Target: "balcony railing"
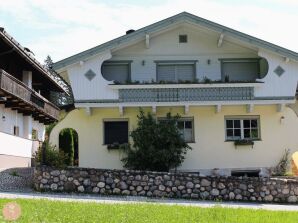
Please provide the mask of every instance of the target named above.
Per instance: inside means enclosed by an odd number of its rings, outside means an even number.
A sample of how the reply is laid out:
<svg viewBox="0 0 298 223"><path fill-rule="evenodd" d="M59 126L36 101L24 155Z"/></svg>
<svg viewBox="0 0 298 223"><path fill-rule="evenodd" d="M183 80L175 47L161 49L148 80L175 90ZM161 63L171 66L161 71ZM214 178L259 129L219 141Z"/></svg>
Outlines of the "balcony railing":
<svg viewBox="0 0 298 223"><path fill-rule="evenodd" d="M206 85L202 84L194 84L160 85L115 85L110 87L118 90L119 94L119 100L122 102L174 102L207 101L229 101L250 100L254 99L254 87L261 83L242 83L240 84L210 84Z"/></svg>
<svg viewBox="0 0 298 223"><path fill-rule="evenodd" d="M27 86L22 82L6 72L4 70L0 69L0 90L5 93L10 95L15 98L16 103L21 102L26 104L26 106L30 106L31 108L32 113L37 113L50 119L58 120L59 114L59 108L58 108L46 99L44 98L36 92ZM19 106L21 111L23 106ZM16 109L18 109L18 106L16 106Z"/></svg>

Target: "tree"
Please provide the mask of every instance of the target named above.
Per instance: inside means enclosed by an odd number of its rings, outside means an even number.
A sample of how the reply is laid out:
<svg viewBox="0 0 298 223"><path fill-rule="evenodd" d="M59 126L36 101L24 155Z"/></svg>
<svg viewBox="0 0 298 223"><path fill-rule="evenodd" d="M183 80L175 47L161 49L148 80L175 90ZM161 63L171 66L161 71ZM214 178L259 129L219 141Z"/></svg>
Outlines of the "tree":
<svg viewBox="0 0 298 223"><path fill-rule="evenodd" d="M53 61L50 55L48 55L44 61L44 66L46 70L50 73L51 77L55 80L60 84L64 86L64 87L67 91L69 95L63 92L57 92L51 91L50 93L52 102L59 107L73 104L73 96L71 88L66 82L53 68Z"/></svg>
<svg viewBox="0 0 298 223"><path fill-rule="evenodd" d="M168 112L166 120L158 121L149 113L146 115L141 109L138 118L138 127L130 133L133 140L133 144L128 144L122 147L126 153L126 157L122 159L125 167L128 168L140 170L163 171L168 171L181 165L185 158L187 151L191 148L184 140L177 126L177 122L179 118L179 115L173 116Z"/></svg>
<svg viewBox="0 0 298 223"><path fill-rule="evenodd" d="M66 164L70 166L73 166L74 164L74 149L75 151L74 130L72 129L68 128L62 130L59 135L59 150L63 151L65 155L66 153L68 158Z"/></svg>
<svg viewBox="0 0 298 223"><path fill-rule="evenodd" d="M53 64L53 62L50 56L48 55L44 61L44 65L46 69L50 72L54 71L52 70Z"/></svg>

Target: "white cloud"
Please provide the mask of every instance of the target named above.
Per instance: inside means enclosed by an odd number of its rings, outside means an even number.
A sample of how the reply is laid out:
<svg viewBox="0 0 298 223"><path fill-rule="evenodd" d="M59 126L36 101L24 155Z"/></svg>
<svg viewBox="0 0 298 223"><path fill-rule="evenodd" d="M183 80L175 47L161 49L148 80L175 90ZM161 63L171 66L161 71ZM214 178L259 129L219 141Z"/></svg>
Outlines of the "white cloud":
<svg viewBox="0 0 298 223"><path fill-rule="evenodd" d="M298 20L298 13L291 13L298 10L298 5L297 1L291 0L279 0L269 1L265 0L253 3L255 1L245 2L239 4L227 3L227 1L203 0L175 0L162 2L158 5L147 6L127 4L108 4L98 1L90 0L62 1L54 0L50 1L30 0L12 0L0 2L0 13L4 12L21 25L31 26L34 31L34 41L26 42L27 46L33 50L39 59L44 58L50 53L54 60L59 60L124 34L126 30L131 28L136 29L145 26L183 11L187 11L199 16L266 40L293 50L298 52L297 35L298 31L295 27ZM46 36L37 34L42 30L50 29ZM260 2L264 4L256 4Z"/></svg>

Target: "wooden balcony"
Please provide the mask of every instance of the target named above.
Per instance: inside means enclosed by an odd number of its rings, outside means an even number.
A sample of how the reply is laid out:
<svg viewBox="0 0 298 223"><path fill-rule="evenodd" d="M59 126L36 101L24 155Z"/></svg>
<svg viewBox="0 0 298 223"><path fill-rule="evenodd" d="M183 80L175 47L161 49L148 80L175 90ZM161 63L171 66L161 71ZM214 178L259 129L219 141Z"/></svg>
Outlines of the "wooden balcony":
<svg viewBox="0 0 298 223"><path fill-rule="evenodd" d="M31 115L34 119L46 124L48 124L57 120L59 116L59 108L57 107L39 94L27 86L22 82L6 72L0 68L0 96L7 99L0 101L0 103L4 103L6 107L16 110L24 115Z"/></svg>

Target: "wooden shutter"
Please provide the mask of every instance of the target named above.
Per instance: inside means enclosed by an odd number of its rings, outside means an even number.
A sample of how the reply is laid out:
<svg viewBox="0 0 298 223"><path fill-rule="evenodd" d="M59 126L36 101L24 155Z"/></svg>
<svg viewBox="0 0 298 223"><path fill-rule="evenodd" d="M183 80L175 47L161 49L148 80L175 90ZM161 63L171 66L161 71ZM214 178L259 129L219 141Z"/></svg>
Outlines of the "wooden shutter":
<svg viewBox="0 0 298 223"><path fill-rule="evenodd" d="M236 62L224 62L222 63L222 67L223 77L228 76L230 81L255 81L258 77L259 69L259 65L258 61L254 61L248 62L250 61L244 62L240 62L234 61Z"/></svg>
<svg viewBox="0 0 298 223"><path fill-rule="evenodd" d="M111 81L116 81L122 83L124 83L128 81L129 79L129 64L120 64L114 63L116 64L110 63L106 63L108 64L103 64L102 69L102 74L105 79Z"/></svg>
<svg viewBox="0 0 298 223"><path fill-rule="evenodd" d="M104 122L104 144L108 144L119 143L119 144L128 143L128 122L126 121L106 121L108 122Z"/></svg>

